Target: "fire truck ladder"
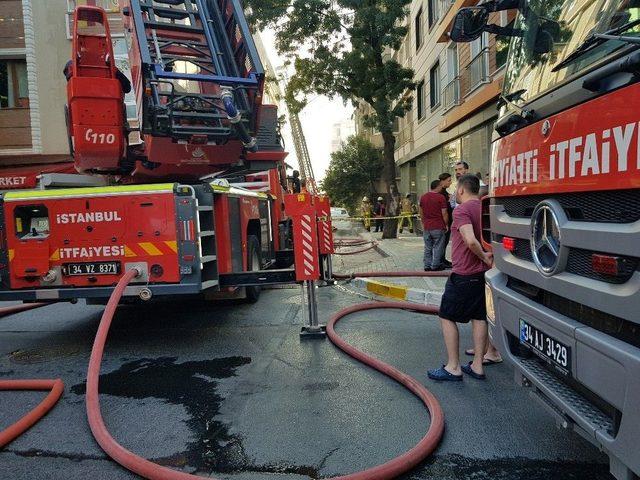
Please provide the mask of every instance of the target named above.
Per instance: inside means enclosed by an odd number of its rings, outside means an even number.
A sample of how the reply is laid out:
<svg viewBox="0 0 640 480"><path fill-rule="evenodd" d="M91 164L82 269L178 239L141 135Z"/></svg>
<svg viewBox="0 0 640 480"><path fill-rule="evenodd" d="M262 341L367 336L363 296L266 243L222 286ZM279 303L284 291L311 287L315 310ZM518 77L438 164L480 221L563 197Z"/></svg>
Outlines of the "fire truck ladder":
<svg viewBox="0 0 640 480"><path fill-rule="evenodd" d="M260 95L263 86L264 72L240 5L239 0L130 0L131 9L123 13L132 17L139 45L145 87L143 132L157 136L167 136L181 141L205 137L208 142L223 143L235 134L222 100L222 93L229 88L233 93L235 103L249 131L255 131Z"/></svg>
<svg viewBox="0 0 640 480"><path fill-rule="evenodd" d="M294 145L300 168L301 178L306 181L307 190L312 194L318 194L312 165L304 133L298 114L289 109L289 117Z"/></svg>

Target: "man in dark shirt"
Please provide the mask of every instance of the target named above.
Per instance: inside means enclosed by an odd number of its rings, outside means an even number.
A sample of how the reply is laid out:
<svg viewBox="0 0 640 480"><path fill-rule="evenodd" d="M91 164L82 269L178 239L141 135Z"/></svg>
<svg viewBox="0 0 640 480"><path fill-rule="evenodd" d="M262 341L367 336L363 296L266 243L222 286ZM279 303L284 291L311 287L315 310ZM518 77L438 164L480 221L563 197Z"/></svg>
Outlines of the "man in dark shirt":
<svg viewBox="0 0 640 480"><path fill-rule="evenodd" d="M480 182L474 175L464 175L459 179L456 194L459 205L454 211L454 220L452 226L452 274L447 282L442 299L439 313L448 357L447 364L437 369L428 371L429 378L446 381L460 381L463 377L462 372L476 379L485 379L483 361L488 335L488 329L486 319L485 288L484 275L493 263L493 254L483 251L480 241L481 235L481 203L479 198ZM458 323L465 323L472 322L475 353L474 360L461 367L459 353L459 338Z"/></svg>
<svg viewBox="0 0 640 480"><path fill-rule="evenodd" d="M448 211L445 199L441 192L440 180L434 180L430 185L431 191L426 193L421 197L420 202L421 215L423 227L424 251L424 271L436 271L443 270L444 250L445 234L449 227Z"/></svg>
<svg viewBox="0 0 640 480"><path fill-rule="evenodd" d="M450 243L451 231L450 227L453 220L453 208L451 204L451 200L449 192L446 190L452 185L452 175L445 172L440 175L439 177L442 195L444 196L447 203L447 206L449 217L448 229L445 236L445 243L443 249L445 253L443 259L443 266L448 269L452 266L451 262L446 259L446 251L447 247Z"/></svg>
<svg viewBox="0 0 640 480"><path fill-rule="evenodd" d="M290 181L291 183L292 193L300 193L301 191L301 184L300 175L299 171L295 170L294 170Z"/></svg>

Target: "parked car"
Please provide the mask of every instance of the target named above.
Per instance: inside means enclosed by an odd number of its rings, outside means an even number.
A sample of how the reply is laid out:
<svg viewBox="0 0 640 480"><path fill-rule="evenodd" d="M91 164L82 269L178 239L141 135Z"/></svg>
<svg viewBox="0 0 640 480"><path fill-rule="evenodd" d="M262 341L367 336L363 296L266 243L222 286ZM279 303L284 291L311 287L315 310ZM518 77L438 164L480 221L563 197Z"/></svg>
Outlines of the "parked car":
<svg viewBox="0 0 640 480"><path fill-rule="evenodd" d="M341 230L347 230L351 228L351 223L349 220L349 215L348 211L344 208L338 207L331 207L331 217L332 223L334 230L340 229Z"/></svg>

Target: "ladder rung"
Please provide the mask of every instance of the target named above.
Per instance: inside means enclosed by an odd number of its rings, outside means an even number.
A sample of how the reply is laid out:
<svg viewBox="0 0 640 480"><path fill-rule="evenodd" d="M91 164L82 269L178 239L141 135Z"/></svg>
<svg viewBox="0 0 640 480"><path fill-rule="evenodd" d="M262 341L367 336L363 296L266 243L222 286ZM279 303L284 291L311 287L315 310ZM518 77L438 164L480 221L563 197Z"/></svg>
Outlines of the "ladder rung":
<svg viewBox="0 0 640 480"><path fill-rule="evenodd" d="M203 28L198 27L194 27L186 25L177 24L161 22L157 22L145 21L144 23L146 27L163 30L168 30L181 31L191 33L195 33L204 34Z"/></svg>
<svg viewBox="0 0 640 480"><path fill-rule="evenodd" d="M184 10L173 9L169 8L158 7L145 5L140 5L143 10L151 11L155 15L162 18L166 18L176 20L181 20L189 17L190 13Z"/></svg>
<svg viewBox="0 0 640 480"><path fill-rule="evenodd" d="M199 206L197 207L198 211L213 211L213 206Z"/></svg>
<svg viewBox="0 0 640 480"><path fill-rule="evenodd" d="M215 232L213 231L203 231L199 233L200 238L209 237L215 236Z"/></svg>
<svg viewBox="0 0 640 480"><path fill-rule="evenodd" d="M217 260L217 256L215 255L206 255L202 257L201 262L202 263L209 263Z"/></svg>
<svg viewBox="0 0 640 480"><path fill-rule="evenodd" d="M176 6L185 5L185 1L183 0L155 0L156 4L157 3Z"/></svg>

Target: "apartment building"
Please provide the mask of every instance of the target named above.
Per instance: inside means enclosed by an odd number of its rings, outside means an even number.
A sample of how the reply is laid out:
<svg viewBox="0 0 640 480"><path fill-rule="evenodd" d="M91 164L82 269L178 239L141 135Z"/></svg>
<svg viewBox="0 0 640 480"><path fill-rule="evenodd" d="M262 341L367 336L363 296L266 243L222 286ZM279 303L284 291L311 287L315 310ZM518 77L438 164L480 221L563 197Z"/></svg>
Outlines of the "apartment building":
<svg viewBox="0 0 640 480"><path fill-rule="evenodd" d="M421 194L428 191L430 182L444 172L453 172L453 165L460 160L468 162L473 173L479 172L483 177L489 172L490 145L493 128L497 117L496 103L502 87L508 42L487 34L472 43L458 44L449 41L448 33L453 16L459 8L477 3L473 0L413 0L406 20L409 31L400 49L393 53L394 58L403 65L414 69L417 87L411 112L397 122L396 155L398 182L401 193ZM514 18L505 12L493 14L490 22L506 26Z"/></svg>
<svg viewBox="0 0 640 480"><path fill-rule="evenodd" d="M76 2L72 0L0 0L0 165L35 164L65 162L71 161L65 120L66 84L63 69L70 56L71 45L72 15ZM128 71L128 57L118 0L78 0L79 4L99 5L109 12L110 22L116 38L114 42L116 62L121 70ZM129 116L135 117L135 107L130 97L128 103Z"/></svg>

